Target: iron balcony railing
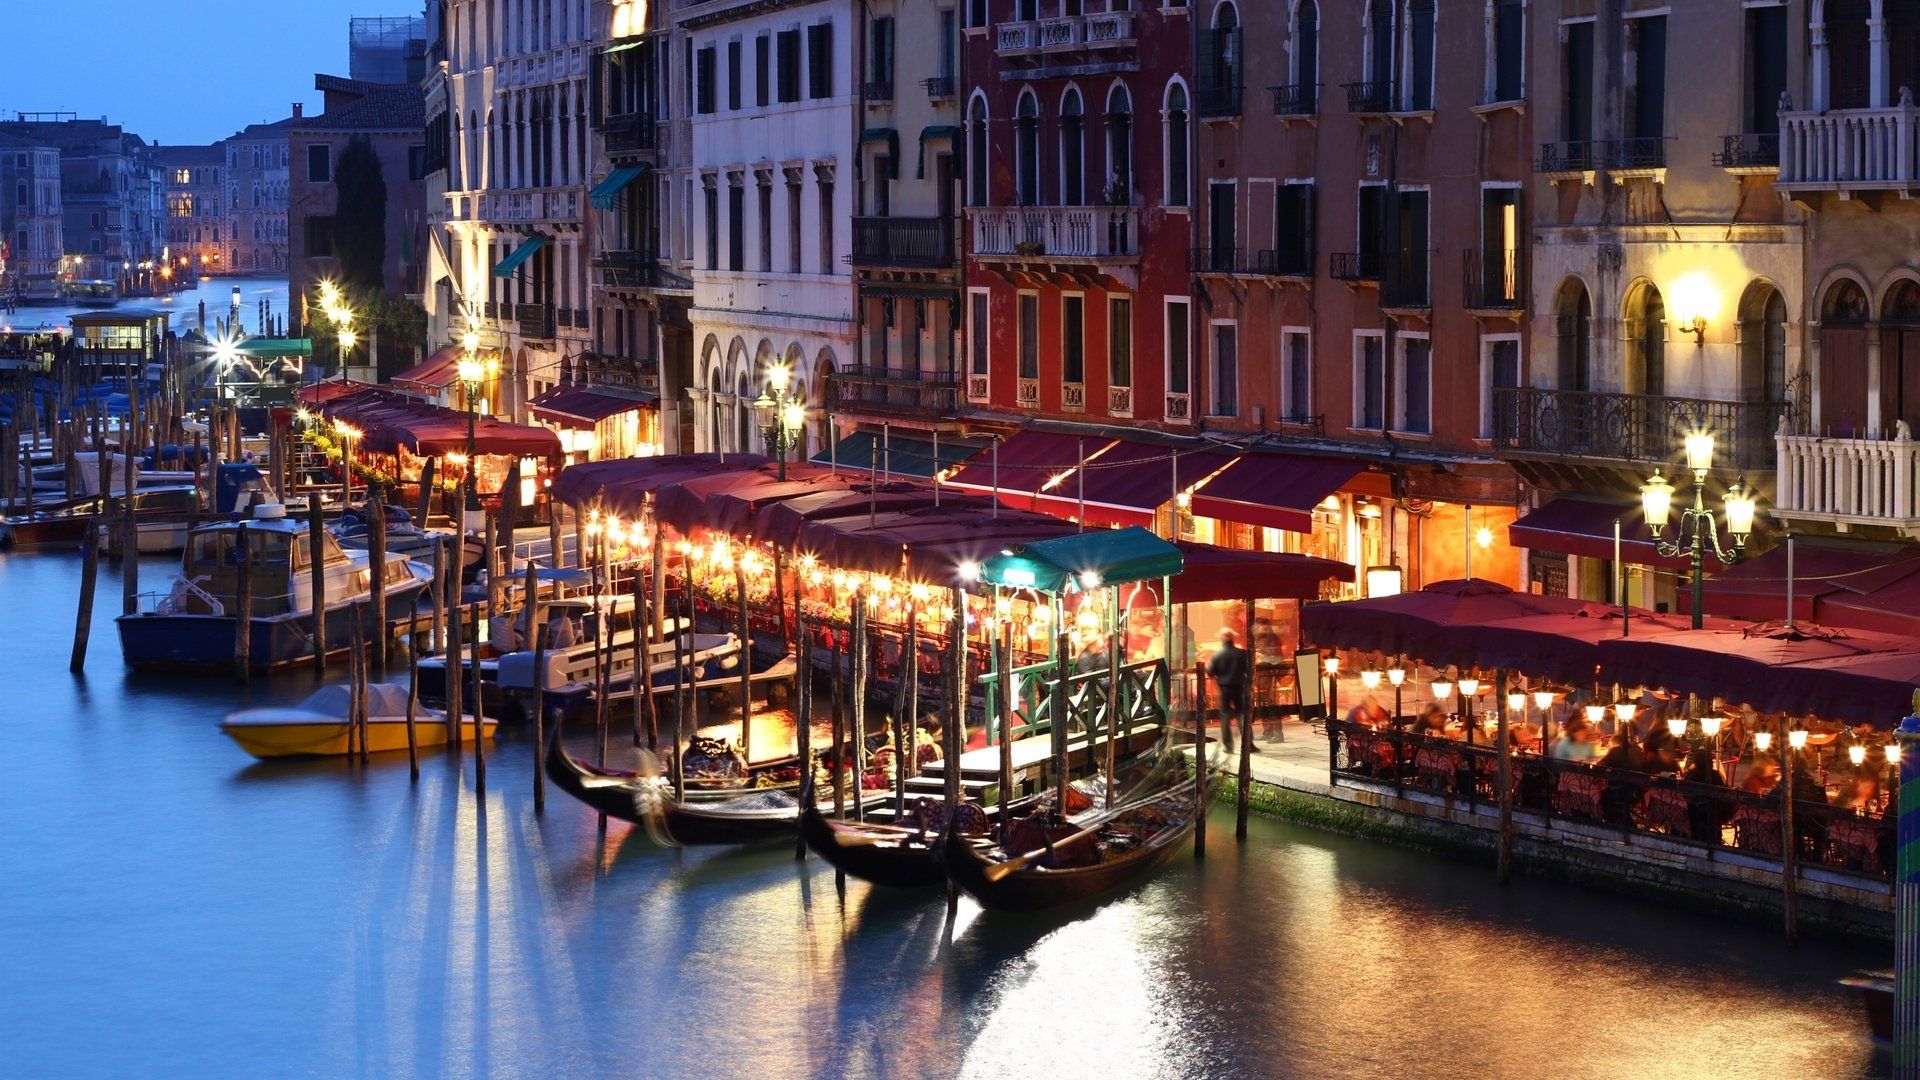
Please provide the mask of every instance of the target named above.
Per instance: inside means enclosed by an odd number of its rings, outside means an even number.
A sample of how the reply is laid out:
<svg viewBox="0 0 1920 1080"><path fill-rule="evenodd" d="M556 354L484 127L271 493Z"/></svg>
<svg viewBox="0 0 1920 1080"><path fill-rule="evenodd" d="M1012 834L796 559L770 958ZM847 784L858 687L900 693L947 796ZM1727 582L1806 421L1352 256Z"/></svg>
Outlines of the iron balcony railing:
<svg viewBox="0 0 1920 1080"><path fill-rule="evenodd" d="M1196 87L1194 98L1197 115L1207 119L1223 119L1239 117L1242 113L1243 88L1239 85L1203 86Z"/></svg>
<svg viewBox="0 0 1920 1080"><path fill-rule="evenodd" d="M893 101L894 87L891 79L868 80L863 86L863 96L870 103L883 103Z"/></svg>
<svg viewBox="0 0 1920 1080"><path fill-rule="evenodd" d="M1378 252L1338 252L1329 255L1329 275L1336 280L1357 281L1378 281L1382 275L1382 255Z"/></svg>
<svg viewBox="0 0 1920 1080"><path fill-rule="evenodd" d="M1392 112L1394 103L1394 89L1392 81L1377 80L1342 84L1347 96L1349 114L1375 114Z"/></svg>
<svg viewBox="0 0 1920 1080"><path fill-rule="evenodd" d="M853 247L851 261L854 266L885 267L945 268L955 265L951 219L939 217L856 217L854 221Z"/></svg>
<svg viewBox="0 0 1920 1080"><path fill-rule="evenodd" d="M958 411L961 382L958 372L861 365L854 365L836 373L830 383L835 408L840 411L866 411L931 415L954 415Z"/></svg>
<svg viewBox="0 0 1920 1080"><path fill-rule="evenodd" d="M1727 467L1751 471L1775 468L1775 433L1787 403L1778 401L1729 401L1640 394L1521 387L1492 389L1494 444L1520 456L1596 459L1650 465L1665 464L1677 454L1686 435L1702 429L1715 433L1718 461Z"/></svg>
<svg viewBox="0 0 1920 1080"><path fill-rule="evenodd" d="M603 137L606 151L610 153L643 152L656 149L658 129L652 113L634 112L607 115L597 129Z"/></svg>
<svg viewBox="0 0 1920 1080"><path fill-rule="evenodd" d="M1722 149L1714 154L1713 165L1725 169L1777 169L1780 162L1780 138L1778 134L1730 134L1723 136Z"/></svg>
<svg viewBox="0 0 1920 1080"><path fill-rule="evenodd" d="M1280 116L1312 116L1318 113L1321 84L1316 83L1300 83L1302 84L1277 85L1269 88L1273 98L1273 112Z"/></svg>
<svg viewBox="0 0 1920 1080"><path fill-rule="evenodd" d="M925 92L930 99L941 99L956 97L956 78L951 75L941 75L925 78L922 83Z"/></svg>
<svg viewBox="0 0 1920 1080"><path fill-rule="evenodd" d="M1525 308L1527 272L1522 251L1510 248L1470 249L1463 253L1463 279L1465 306L1470 309L1492 311L1517 311Z"/></svg>
<svg viewBox="0 0 1920 1080"><path fill-rule="evenodd" d="M1656 170L1666 166L1666 138L1657 136L1626 139L1564 141L1543 143L1534 165L1537 172L1549 174L1607 170L1614 171Z"/></svg>
<svg viewBox="0 0 1920 1080"><path fill-rule="evenodd" d="M1191 250L1189 269L1196 272L1270 276L1311 276L1313 269L1312 253L1307 251L1202 247Z"/></svg>

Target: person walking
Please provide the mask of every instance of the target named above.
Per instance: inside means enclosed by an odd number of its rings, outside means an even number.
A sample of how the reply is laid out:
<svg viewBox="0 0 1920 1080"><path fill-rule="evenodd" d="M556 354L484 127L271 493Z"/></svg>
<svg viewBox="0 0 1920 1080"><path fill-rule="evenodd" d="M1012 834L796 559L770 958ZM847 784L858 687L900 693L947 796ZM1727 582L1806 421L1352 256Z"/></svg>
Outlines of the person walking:
<svg viewBox="0 0 1920 1080"><path fill-rule="evenodd" d="M1234 750L1234 722L1247 710L1248 700L1249 664L1247 651L1237 645L1235 633L1228 628L1220 633L1220 646L1209 658L1207 672L1215 685L1224 737L1222 743L1229 754ZM1259 753L1258 745L1250 745L1250 752Z"/></svg>

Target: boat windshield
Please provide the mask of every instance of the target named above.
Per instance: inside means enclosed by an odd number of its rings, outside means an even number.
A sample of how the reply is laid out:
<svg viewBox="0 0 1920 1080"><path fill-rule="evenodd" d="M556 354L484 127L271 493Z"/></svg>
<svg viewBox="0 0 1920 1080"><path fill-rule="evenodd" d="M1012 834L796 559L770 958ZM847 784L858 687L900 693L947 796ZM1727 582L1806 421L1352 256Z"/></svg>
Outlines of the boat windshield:
<svg viewBox="0 0 1920 1080"><path fill-rule="evenodd" d="M250 585L254 616L276 614L287 611L291 593L290 538L288 533L250 530L247 537L252 571ZM190 537L184 559L183 576L217 599L230 600L238 595L238 561L234 540L239 530L223 528L196 533Z"/></svg>

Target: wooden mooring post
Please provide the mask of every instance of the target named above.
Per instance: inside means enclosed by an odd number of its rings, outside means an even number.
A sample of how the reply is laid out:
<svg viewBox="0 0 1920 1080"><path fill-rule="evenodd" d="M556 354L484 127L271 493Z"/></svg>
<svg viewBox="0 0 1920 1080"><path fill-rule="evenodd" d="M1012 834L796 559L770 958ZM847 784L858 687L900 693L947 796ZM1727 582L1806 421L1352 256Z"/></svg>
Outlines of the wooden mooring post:
<svg viewBox="0 0 1920 1080"><path fill-rule="evenodd" d="M89 638L99 559L99 525L95 522L89 524L86 530L82 555L82 574L73 645L70 657L69 670L74 673L83 673Z"/></svg>
<svg viewBox="0 0 1920 1080"><path fill-rule="evenodd" d="M248 524L244 519L237 524L234 534L234 557L236 561L235 638L234 674L242 683L250 680L252 663L251 650L252 569Z"/></svg>

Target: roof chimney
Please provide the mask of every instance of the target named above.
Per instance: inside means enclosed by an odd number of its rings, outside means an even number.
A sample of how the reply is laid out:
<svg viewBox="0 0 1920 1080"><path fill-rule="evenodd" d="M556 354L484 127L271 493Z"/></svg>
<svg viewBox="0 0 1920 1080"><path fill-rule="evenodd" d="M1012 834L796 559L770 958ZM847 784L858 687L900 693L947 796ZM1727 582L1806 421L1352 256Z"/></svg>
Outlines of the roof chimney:
<svg viewBox="0 0 1920 1080"><path fill-rule="evenodd" d="M303 117L303 103L299 102L292 102L292 118L299 119Z"/></svg>

